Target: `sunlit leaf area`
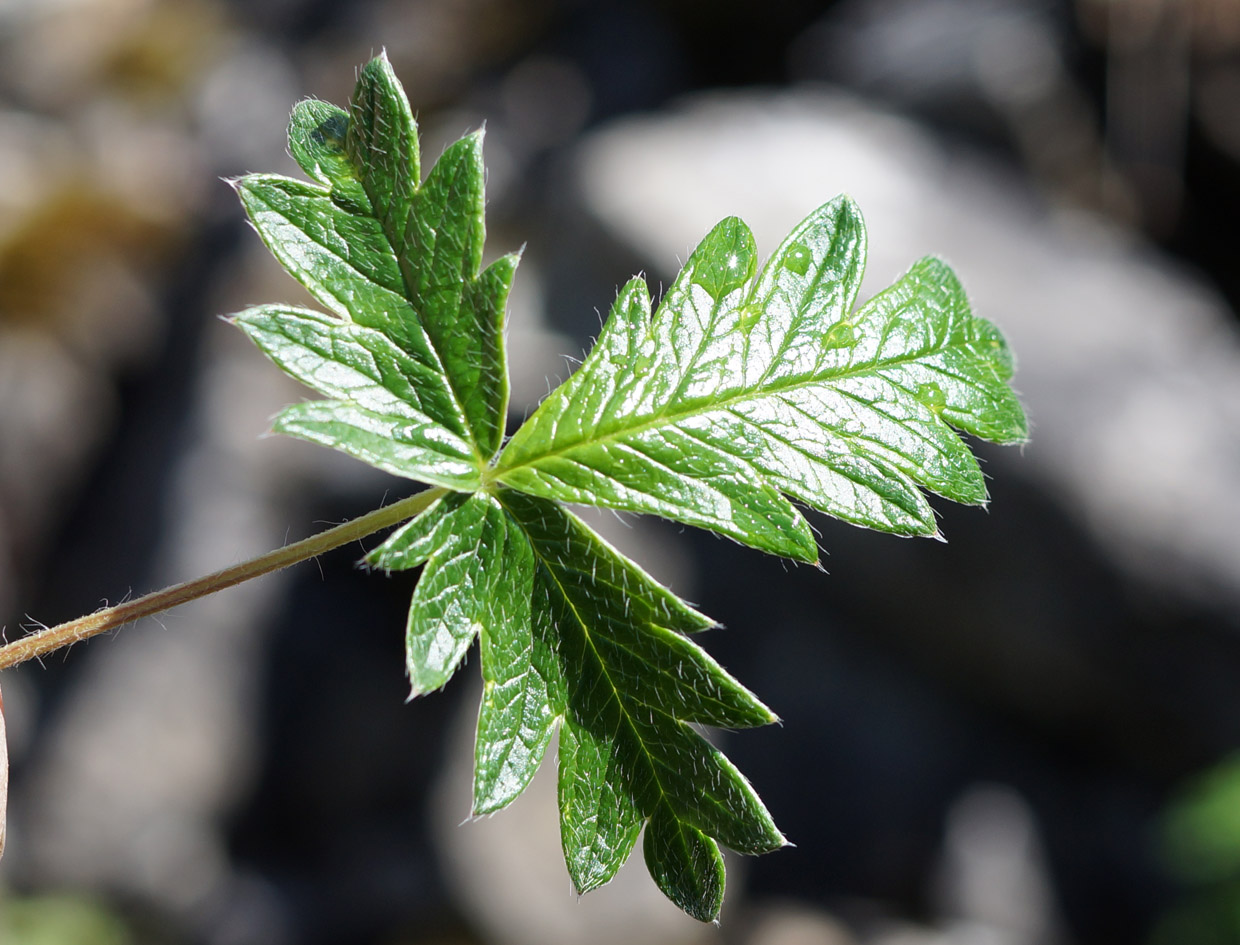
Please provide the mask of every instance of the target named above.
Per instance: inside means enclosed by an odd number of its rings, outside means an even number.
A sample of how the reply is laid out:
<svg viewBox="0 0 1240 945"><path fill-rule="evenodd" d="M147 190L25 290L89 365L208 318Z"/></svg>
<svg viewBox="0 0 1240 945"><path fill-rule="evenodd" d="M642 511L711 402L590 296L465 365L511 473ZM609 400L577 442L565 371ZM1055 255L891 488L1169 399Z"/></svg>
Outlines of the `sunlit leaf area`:
<svg viewBox="0 0 1240 945"><path fill-rule="evenodd" d="M255 0L10 0L0 13L0 515L0 617L7 639L286 544L427 487L443 495L408 525L2 675L10 784L0 884L0 943L670 943L883 945L1228 944L1240 935L1235 750L1240 734L1240 448L1234 216L1240 190L1240 16L1232 3L849 0L809 4ZM409 110L383 111L398 76Z"/></svg>

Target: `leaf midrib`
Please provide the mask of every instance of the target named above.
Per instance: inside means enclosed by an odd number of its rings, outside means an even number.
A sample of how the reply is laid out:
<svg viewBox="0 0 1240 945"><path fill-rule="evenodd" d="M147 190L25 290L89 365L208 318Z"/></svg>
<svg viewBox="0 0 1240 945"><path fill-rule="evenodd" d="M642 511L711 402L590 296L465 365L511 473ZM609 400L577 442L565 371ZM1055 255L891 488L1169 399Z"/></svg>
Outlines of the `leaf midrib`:
<svg viewBox="0 0 1240 945"><path fill-rule="evenodd" d="M391 251L400 275L403 301L407 304L434 355L439 369L445 380L464 427L479 470L485 470L489 458L483 455L461 393L451 373L446 370L444 357L436 338L421 322L421 315L413 305L413 295L408 268L395 240L395 225L386 214L381 216L375 209L376 196L371 187L369 177L361 178L355 156L350 154L350 163L353 167L354 178L361 184L372 206L370 216L378 225ZM423 189L424 181L413 181L408 200L409 210L403 222L406 233L414 215L416 202ZM477 281L476 277L462 276L462 283L473 283ZM434 229L437 246L440 230ZM420 144L414 141L414 147L419 148ZM463 290L461 296L463 300L466 294ZM350 121L357 120L351 114ZM409 174L409 169L405 167L404 172Z"/></svg>
<svg viewBox="0 0 1240 945"><path fill-rule="evenodd" d="M627 706L626 700L612 678L606 661L598 650L588 626L546 556L542 554L522 522L514 516L509 516L524 530L532 551L567 605L583 634L588 647L613 694L616 704L644 759L652 780L658 790L658 796L653 806L664 805L678 824L689 824L705 836L709 836L707 830L678 813L673 802L675 796L664 785L659 775L659 766L653 755L647 748L639 728ZM680 725L686 724L662 706L642 702L638 703L667 720L669 724ZM717 807L722 807L721 801L712 797L709 802ZM643 819L648 819L653 813L641 811Z"/></svg>
<svg viewBox="0 0 1240 945"><path fill-rule="evenodd" d="M751 389L721 398L698 397L685 402L677 409L672 409L670 404L639 423L619 426L601 435L582 438L568 444L542 452L511 465L501 464L488 470L487 480L505 482L509 474L523 468L539 465L547 460L585 447L600 445L628 438L662 426L675 426L685 419L717 410L730 410L735 406L803 388L882 373L885 370L916 362L929 355L949 350L949 346L925 350L856 369L813 375L787 383L758 390Z"/></svg>
<svg viewBox="0 0 1240 945"><path fill-rule="evenodd" d="M510 516L521 527L534 554L542 567L556 587L572 614L575 622L580 628L586 643L611 691L618 708L640 751L659 794L657 802L668 806L678 821L680 820L670 802L670 795L659 777L657 766L628 709L625 701L608 670L607 663L597 649L590 631L579 610L544 554L540 550L533 538L520 520ZM643 811L641 816L645 819L649 816Z"/></svg>
<svg viewBox="0 0 1240 945"><path fill-rule="evenodd" d="M397 292L359 268L352 258L343 255L334 247L298 225L285 211L263 199L265 210L277 216L299 231L313 244L336 259L365 283L393 296L403 304L426 339L428 351L436 361L431 367L440 374L450 395L467 442L474 456L476 466L480 471L486 469L488 460L480 450L459 390L444 365L443 355L432 333L426 330L412 301L408 275L388 226L373 209L374 196L364 180L357 176L357 168L350 156L350 164L354 171L354 179L360 183L372 205L368 212L352 214L369 219L378 226L400 278L401 291ZM280 183L291 182L312 191L338 207L332 199L333 186L301 181L276 175L251 175ZM316 283L343 309L350 322L361 327L369 327L355 320L350 300L342 298L314 274ZM386 336L416 362L416 353L405 350L394 337ZM414 196L422 189L420 185L414 189ZM269 246L278 256L277 247Z"/></svg>
<svg viewBox="0 0 1240 945"><path fill-rule="evenodd" d="M338 397L317 387L327 397L353 403L361 409L397 420L423 421L442 426L419 403L415 404L385 378L385 373L379 365L377 356L360 338L354 337L347 340L355 341L368 357L365 371L356 364L334 357L328 359L346 368L369 380L374 387L387 391L395 400L409 409L410 416L392 414L365 407L353 396ZM351 321L342 323L359 334L363 332L372 333L392 344L394 348L416 365L415 357L402 349L380 331ZM272 334L277 334L293 344L312 350L299 337L287 330L283 322L276 318L272 327L265 329ZM397 364L397 370L415 394L418 388L402 365ZM301 316L307 313L317 317L319 313L309 309L302 310L290 306L285 310ZM334 347L336 340L330 333L334 325L327 324L328 336ZM445 427L450 434L458 432Z"/></svg>

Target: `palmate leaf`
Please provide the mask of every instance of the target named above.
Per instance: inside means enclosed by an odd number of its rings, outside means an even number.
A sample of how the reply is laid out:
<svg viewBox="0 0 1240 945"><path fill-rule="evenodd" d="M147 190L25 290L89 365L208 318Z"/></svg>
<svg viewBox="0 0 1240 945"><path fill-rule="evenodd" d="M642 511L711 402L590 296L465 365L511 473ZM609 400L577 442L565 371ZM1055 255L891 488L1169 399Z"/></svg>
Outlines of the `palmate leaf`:
<svg viewBox="0 0 1240 945"><path fill-rule="evenodd" d="M315 100L296 106L289 127L290 151L312 181L251 174L236 186L262 240L328 312L277 305L253 307L233 319L282 369L328 398L289 407L275 419L275 430L333 446L389 472L431 484L423 512L393 532L366 560L382 570L423 568L409 610L405 654L414 697L444 686L477 638L484 686L476 739L473 811L485 815L506 806L527 786L558 729L561 838L570 876L581 893L606 883L626 860L644 826L643 854L655 883L683 910L704 921L718 916L725 882L721 847L761 854L786 842L750 784L698 728L748 728L774 722L774 714L689 637L714 625L611 547L560 503L583 503L657 515L714 530L771 553L812 562L818 550L793 500L860 525L902 534L934 534L936 522L922 488L958 501L981 504L986 496L981 471L957 430L1004 443L1024 439L1025 418L1009 386L1012 360L997 329L972 315L961 287L943 262L923 259L887 291L854 308L865 260L865 230L855 205L841 197L806 218L759 273L752 235L740 220L726 219L706 237L653 314L645 283L635 279L622 289L593 351L575 374L546 400L500 452L509 389L501 324L517 258L509 254L482 271L483 189L480 134L450 145L423 182L413 115L385 57L364 66L349 111Z"/></svg>

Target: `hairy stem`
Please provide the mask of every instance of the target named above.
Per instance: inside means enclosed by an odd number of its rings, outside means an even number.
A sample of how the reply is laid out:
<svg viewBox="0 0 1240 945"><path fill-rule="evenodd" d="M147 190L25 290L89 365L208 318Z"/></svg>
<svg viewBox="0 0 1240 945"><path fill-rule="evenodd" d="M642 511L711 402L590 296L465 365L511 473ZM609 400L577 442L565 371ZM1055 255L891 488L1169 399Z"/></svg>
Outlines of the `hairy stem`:
<svg viewBox="0 0 1240 945"><path fill-rule="evenodd" d="M437 488L427 490L302 540L197 579L178 584L55 626L28 635L0 648L0 669L10 667L147 616L151 616L242 582L298 563L413 517L447 490Z"/></svg>

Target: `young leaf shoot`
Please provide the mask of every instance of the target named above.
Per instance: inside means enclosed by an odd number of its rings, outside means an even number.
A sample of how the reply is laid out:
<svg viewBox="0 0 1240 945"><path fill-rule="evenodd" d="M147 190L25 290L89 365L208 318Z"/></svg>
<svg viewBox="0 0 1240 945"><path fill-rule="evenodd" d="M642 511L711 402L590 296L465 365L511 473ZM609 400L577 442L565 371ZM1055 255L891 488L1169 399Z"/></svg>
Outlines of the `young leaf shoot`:
<svg viewBox="0 0 1240 945"><path fill-rule="evenodd" d="M621 288L596 344L577 370L503 443L509 389L502 322L519 257L509 253L483 269L484 197L481 132L459 139L422 177L417 129L408 101L384 55L363 67L348 110L310 99L295 106L288 145L309 181L265 174L243 176L234 184L261 239L323 309L274 304L251 308L231 318L278 367L326 397L285 408L273 429L324 445L431 488L293 547L16 642L0 650L0 667L400 523L365 561L383 571L422 568L407 620L407 666L414 696L443 687L478 638L484 690L476 737L473 811L499 811L525 789L558 730L560 834L569 874L581 893L610 881L641 834L649 874L675 905L704 922L717 918L725 893L721 846L750 855L776 850L787 842L746 777L698 731L700 726L746 729L777 720L771 711L691 638L714 624L618 552L565 506L583 504L654 515L711 530L773 555L815 563L819 550L799 506L900 536L937 534L926 491L975 506L987 500L984 476L960 432L998 443L1021 443L1027 436L1026 418L1009 384L1014 362L998 329L972 313L962 287L946 263L924 258L887 289L856 305L866 258L865 226L854 202L840 196L811 213L761 266L751 231L737 218L724 219L701 242L656 308L641 278Z"/></svg>
<svg viewBox="0 0 1240 945"><path fill-rule="evenodd" d="M290 150L312 182L255 174L236 182L248 214L271 251L328 312L264 304L233 319L280 368L329 398L288 407L275 421L275 430L336 448L385 470L438 488L431 504L366 558L381 570L423 568L409 611L406 660L415 696L444 685L478 636L485 689L477 729L473 808L478 815L501 809L527 786L558 727L560 832L569 875L581 893L612 879L645 827L644 855L652 877L678 907L702 921L717 917L725 888L720 845L754 855L787 843L750 783L694 726L745 728L775 722L774 714L691 639L712 624L600 538L562 503L650 513L717 532L763 551L808 563L818 560L813 534L794 502L859 525L901 535L936 535L935 517L922 489L969 505L986 502L984 475L957 430L1000 443L1021 442L1027 435L1024 413L1009 385L1014 363L997 328L972 314L964 291L948 266L933 257L919 261L892 286L856 308L867 253L864 223L852 200L837 197L808 216L760 268L753 235L740 219L726 218L704 238L653 313L646 283L635 278L621 290L592 352L500 450L509 390L501 324L518 257L508 254L480 272L484 233L481 133L451 145L422 181L416 122L384 55L364 66L349 111L314 100L297 105L289 127Z"/></svg>

